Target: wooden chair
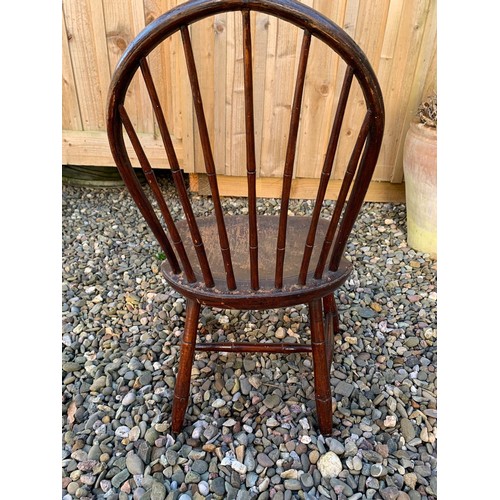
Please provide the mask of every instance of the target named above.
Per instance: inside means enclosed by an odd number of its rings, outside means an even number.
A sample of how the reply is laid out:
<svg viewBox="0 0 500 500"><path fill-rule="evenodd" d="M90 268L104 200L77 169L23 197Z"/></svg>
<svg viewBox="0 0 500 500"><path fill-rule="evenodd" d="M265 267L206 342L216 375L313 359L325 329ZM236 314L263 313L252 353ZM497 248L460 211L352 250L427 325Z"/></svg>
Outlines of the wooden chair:
<svg viewBox="0 0 500 500"><path fill-rule="evenodd" d="M353 40L337 25L306 5L290 0L194 0L181 5L154 20L130 43L116 68L109 92L107 125L110 145L117 166L134 200L165 253L166 259L161 268L167 283L187 299L186 323L182 339L172 413L172 431L177 434L182 428L190 391L190 377L196 350L205 351L288 353L312 353L314 369L317 422L324 436L332 433L332 399L330 381L334 335L340 331L334 293L346 280L353 266L344 256L345 246L363 201L379 154L384 129L384 110L381 92L375 75L366 57ZM216 170L201 95L189 27L204 17L234 10L243 26L244 89L248 194L248 216L231 216L224 213L219 194ZM281 204L279 216L260 216L256 208L256 162L254 126L252 56L250 11L259 11L288 21L303 31L283 173ZM304 84L310 46L313 37L326 44L346 62L346 70L330 135L312 217L288 217L290 194ZM214 216L195 217L146 56L163 41L180 30L204 158L214 209ZM311 342L307 344L270 343L197 343L197 329L201 304L211 307L256 310L280 308L308 303L310 315ZM124 103L128 88L135 73L141 74L151 100L185 219L175 223ZM364 97L365 115L350 155L333 213L328 220L319 216L322 206L340 136L342 123L354 78L358 81ZM123 129L127 134L136 153L165 223L168 236L136 176L125 147Z"/></svg>

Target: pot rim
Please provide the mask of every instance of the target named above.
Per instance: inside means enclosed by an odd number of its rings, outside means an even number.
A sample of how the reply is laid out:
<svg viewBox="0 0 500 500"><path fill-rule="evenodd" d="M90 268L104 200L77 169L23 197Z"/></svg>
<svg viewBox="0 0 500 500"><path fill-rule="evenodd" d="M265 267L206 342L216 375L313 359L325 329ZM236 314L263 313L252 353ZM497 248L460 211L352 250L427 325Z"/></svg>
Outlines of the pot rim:
<svg viewBox="0 0 500 500"><path fill-rule="evenodd" d="M431 127L421 122L417 119L414 119L410 124L410 130L414 132L429 138L430 139L437 139L437 127Z"/></svg>

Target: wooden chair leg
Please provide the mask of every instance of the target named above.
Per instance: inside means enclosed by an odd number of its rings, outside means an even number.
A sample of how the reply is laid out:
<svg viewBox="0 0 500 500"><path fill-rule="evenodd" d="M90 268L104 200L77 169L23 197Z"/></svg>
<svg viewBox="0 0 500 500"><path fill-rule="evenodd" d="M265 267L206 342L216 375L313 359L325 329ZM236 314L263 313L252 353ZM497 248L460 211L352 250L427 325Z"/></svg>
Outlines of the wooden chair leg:
<svg viewBox="0 0 500 500"><path fill-rule="evenodd" d="M332 404L330 380L330 366L327 359L323 319L322 299L316 299L309 304L309 308L311 320L311 340L313 360L316 407L318 423L321 432L324 436L328 436L332 434Z"/></svg>
<svg viewBox="0 0 500 500"><path fill-rule="evenodd" d="M323 298L323 302L325 321L325 340L328 366L331 367L333 361L334 339L335 334L339 333L340 330L337 307L333 293Z"/></svg>
<svg viewBox="0 0 500 500"><path fill-rule="evenodd" d="M190 390L191 374L194 358L198 320L199 318L200 304L192 299L187 299L186 321L184 331L181 342L179 365L174 393L174 398L172 412L172 431L176 434L180 432L182 428L185 414L188 403Z"/></svg>

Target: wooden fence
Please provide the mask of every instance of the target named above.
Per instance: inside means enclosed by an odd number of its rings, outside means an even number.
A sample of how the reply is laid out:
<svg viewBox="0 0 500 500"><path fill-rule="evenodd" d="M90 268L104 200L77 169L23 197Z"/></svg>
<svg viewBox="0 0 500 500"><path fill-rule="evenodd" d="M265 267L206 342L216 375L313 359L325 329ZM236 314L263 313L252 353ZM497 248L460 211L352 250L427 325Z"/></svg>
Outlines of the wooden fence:
<svg viewBox="0 0 500 500"><path fill-rule="evenodd" d="M372 199L388 200L402 197L402 153L405 133L422 97L436 88L436 0L302 0L344 28L364 50L377 73L384 95L386 110L386 131L374 178L381 186L372 188ZM113 70L125 47L142 28L165 11L182 2L177 0L63 0L62 33L63 61L63 164L104 166L113 164L105 132L105 108L107 91ZM191 32L213 150L218 172L227 176L222 181L222 194L238 194L239 177L245 175L243 61L240 13L229 13L205 18ZM277 176L283 167L293 88L301 36L297 28L268 15L252 13L257 164L261 195L274 195ZM319 177L335 104L343 77L343 64L320 42L313 39L305 87L295 171L300 196L307 197L307 187ZM150 63L181 165L187 173L201 173L204 169L181 42L178 34L150 55ZM156 168L167 168L168 164L143 81L136 79L127 97L127 107ZM347 155L362 115L357 99L347 110L342 132L344 145L338 152L329 197L335 197L335 183L342 175ZM131 152L131 159L138 165L135 155ZM202 189L202 182L193 186Z"/></svg>

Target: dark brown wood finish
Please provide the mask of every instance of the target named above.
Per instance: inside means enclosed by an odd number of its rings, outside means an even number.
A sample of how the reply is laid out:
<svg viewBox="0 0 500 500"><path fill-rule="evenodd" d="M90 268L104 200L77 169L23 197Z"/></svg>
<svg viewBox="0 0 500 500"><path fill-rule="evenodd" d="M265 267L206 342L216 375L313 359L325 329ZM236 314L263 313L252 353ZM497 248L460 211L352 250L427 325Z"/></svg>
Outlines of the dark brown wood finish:
<svg viewBox="0 0 500 500"><path fill-rule="evenodd" d="M225 343L221 342L219 343L208 343L196 344L196 350L205 351L228 352L257 352L272 353L289 354L299 352L312 352L312 348L311 345L301 344L291 344L279 343L275 344L265 343L248 343L250 342L240 343L233 342Z"/></svg>
<svg viewBox="0 0 500 500"><path fill-rule="evenodd" d="M191 264L188 258L182 241L157 181L154 172L144 151L127 113L123 105L120 105L119 112L125 128L138 158L147 181L150 186L164 219L176 250L180 258L188 283L194 283L196 280Z"/></svg>
<svg viewBox="0 0 500 500"><path fill-rule="evenodd" d="M335 206L334 213L331 219L329 228L323 243L322 251L315 272L315 278L320 279L323 274L325 265L333 242L334 236L338 226L344 206L359 160L368 132L370 115L367 113L350 158L338 197ZM353 195L356 195L355 190Z"/></svg>
<svg viewBox="0 0 500 500"><path fill-rule="evenodd" d="M256 169L255 146L254 114L253 101L252 49L250 21L250 13L247 9L242 12L243 22L243 27L244 75L245 109L246 144L247 166L248 196L249 230L249 242L251 285L253 290L259 290L258 249L257 214L256 197Z"/></svg>
<svg viewBox="0 0 500 500"><path fill-rule="evenodd" d="M333 359L334 336L339 333L339 319L334 293L349 276L353 266L344 256L344 249L367 190L380 150L384 124L383 100L376 77L364 54L350 37L331 21L304 4L291 0L192 0L173 9L152 22L130 43L117 66L111 83L108 100L108 133L111 150L118 168L133 198L168 258L160 267L167 282L187 299L187 310L172 411L172 431L181 431L189 398L191 369L195 351L287 353L312 353L314 365L317 421L322 434L330 435L332 431L332 399L329 374ZM225 216L219 193L215 165L209 137L190 34L200 19L226 11L241 11L243 52L248 208L248 216ZM303 34L286 148L280 211L278 216L257 215L255 126L254 119L252 42L250 16L252 10L278 17L299 27ZM345 61L346 72L330 134L312 217L288 217L290 195L307 64L312 37L326 44ZM205 165L213 201L214 215L196 218L147 60L148 55L163 41L178 31L181 36ZM292 306L301 303L309 304L312 342L294 344L234 342L196 343L200 306L241 309L267 309ZM138 71L142 74L150 98L185 218L178 222L174 221L140 141L126 110L126 94L133 77ZM323 203L340 138L342 124L354 78L358 83L365 99L366 115L353 148L333 214L328 220L321 217ZM124 129L129 137L166 225L170 239L165 232L130 163L123 136Z"/></svg>
<svg viewBox="0 0 500 500"><path fill-rule="evenodd" d="M232 290L236 289L236 285L232 263L231 259L231 255L219 193L217 182L216 171L206 121L198 79L195 61L188 27L184 25L181 28L181 32L190 82L193 95L193 103L196 113L207 175L211 190L215 213L217 221L220 249L223 259L228 289Z"/></svg>
<svg viewBox="0 0 500 500"><path fill-rule="evenodd" d="M292 178L296 151L299 122L307 64L311 40L311 35L308 31L304 31L298 68L296 85L294 94L285 162L283 177L282 198L280 210L280 219L276 253L275 288L283 288L283 270L286 247L286 235L289 203Z"/></svg>
<svg viewBox="0 0 500 500"><path fill-rule="evenodd" d="M210 288L214 286L213 278L208 263L204 246L187 192L183 177L168 128L148 64L146 59L142 58L140 62L140 66L147 89L153 105L153 109L158 122L160 133L169 162L174 182L189 226L192 242L196 251L199 264L202 271L205 285ZM186 275L189 275L189 269L185 269Z"/></svg>
<svg viewBox="0 0 500 500"><path fill-rule="evenodd" d="M312 352L314 367L314 375L315 393L318 424L323 434L331 435L332 419L332 404L330 378L330 366L327 362L326 352L326 348L323 318L322 301L320 298L316 298L309 304Z"/></svg>
<svg viewBox="0 0 500 500"><path fill-rule="evenodd" d="M331 366L333 359L334 336L340 332L338 313L334 295L330 294L323 298L323 305L325 317L325 341L326 351L327 365Z"/></svg>
<svg viewBox="0 0 500 500"><path fill-rule="evenodd" d="M313 212L313 216L306 243L298 281L299 285L305 285L316 234L317 226L326 191L331 174L334 159L338 144L343 119L353 78L353 69L349 66L346 71L335 117L331 132L321 176ZM318 273L320 277L322 273Z"/></svg>
<svg viewBox="0 0 500 500"><path fill-rule="evenodd" d="M172 412L172 428L173 432L177 433L181 430L188 401L190 389L191 367L193 366L196 342L196 338L199 314L200 310L200 303L193 299L187 299L186 321L184 331L181 342L181 346L179 362L179 366L183 368L178 371L174 392L174 398Z"/></svg>

